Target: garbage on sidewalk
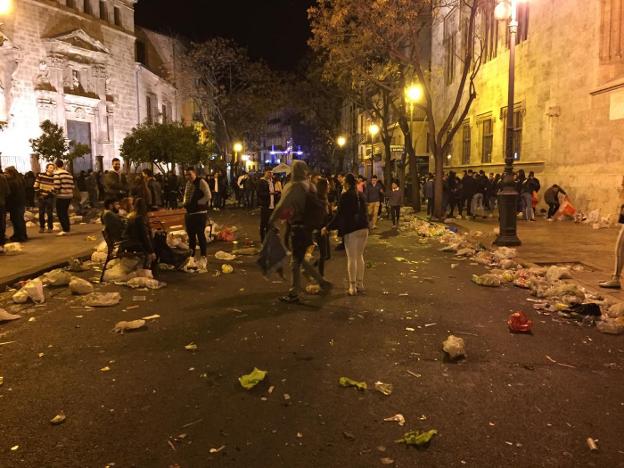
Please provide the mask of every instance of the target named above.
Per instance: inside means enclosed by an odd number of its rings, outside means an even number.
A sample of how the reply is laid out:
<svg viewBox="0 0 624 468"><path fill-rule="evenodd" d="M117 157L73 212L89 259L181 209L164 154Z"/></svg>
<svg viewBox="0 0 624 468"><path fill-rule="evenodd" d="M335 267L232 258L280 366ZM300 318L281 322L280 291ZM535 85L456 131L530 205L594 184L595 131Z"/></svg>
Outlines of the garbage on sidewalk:
<svg viewBox="0 0 624 468"><path fill-rule="evenodd" d="M145 326L146 322L143 318L131 321L121 321L117 323L113 329L114 332L122 334L127 331L136 330L141 328Z"/></svg>
<svg viewBox="0 0 624 468"><path fill-rule="evenodd" d="M120 303L121 299L121 295L119 292L101 293L94 293L84 296L84 301L85 305L92 307L109 307L114 306Z"/></svg>
<svg viewBox="0 0 624 468"><path fill-rule="evenodd" d="M230 274L233 273L234 269L231 265L227 264L223 264L222 266L221 264L221 269L222 273L226 274Z"/></svg>
<svg viewBox="0 0 624 468"><path fill-rule="evenodd" d="M13 242L11 243L6 243L4 246L4 254L7 255L14 255L19 254L23 252L23 248L21 243L17 242Z"/></svg>
<svg viewBox="0 0 624 468"><path fill-rule="evenodd" d="M385 383L380 381L378 381L374 383L374 389L386 396L388 396L392 394L393 390L393 385L389 383Z"/></svg>
<svg viewBox="0 0 624 468"><path fill-rule="evenodd" d="M232 261L236 259L236 256L232 254L228 253L224 251L218 251L215 253L215 257L217 260L228 261Z"/></svg>
<svg viewBox="0 0 624 468"><path fill-rule="evenodd" d="M50 420L51 425L59 425L65 422L66 418L65 414L62 412L59 413Z"/></svg>
<svg viewBox="0 0 624 468"><path fill-rule="evenodd" d="M354 387L358 389L359 390L367 390L367 383L363 381L358 381L351 379L347 377L340 377L339 380L339 385L343 387Z"/></svg>
<svg viewBox="0 0 624 468"><path fill-rule="evenodd" d="M525 313L521 311L519 311L511 314L508 319L507 322L510 331L516 333L530 333L533 325L533 321L529 319Z"/></svg>
<svg viewBox="0 0 624 468"><path fill-rule="evenodd" d="M85 295L94 292L94 286L88 281L84 279L77 277L72 277L69 283L69 287L72 293L76 295Z"/></svg>
<svg viewBox="0 0 624 468"><path fill-rule="evenodd" d="M401 414L397 414L395 415L384 419L385 422L397 422L400 426L404 426L406 422L405 417Z"/></svg>
<svg viewBox="0 0 624 468"><path fill-rule="evenodd" d="M486 274L480 275L472 274L472 282L478 285L488 287L500 287L502 283L500 277L496 275L492 274Z"/></svg>
<svg viewBox="0 0 624 468"><path fill-rule="evenodd" d="M435 428L430 430L422 432L417 430L410 431L404 434L403 437L395 441L397 443L401 443L414 446L421 447L427 446L430 442L434 435L438 434L438 432Z"/></svg>
<svg viewBox="0 0 624 468"><path fill-rule="evenodd" d="M21 318L21 316L16 314L12 314L8 312L4 309L0 308L0 322L11 321L16 320Z"/></svg>
<svg viewBox="0 0 624 468"><path fill-rule="evenodd" d="M29 299L37 304L45 302L45 296L43 288L43 284L41 280L35 279L27 282L20 290L15 293L12 297L13 302L20 304L26 303Z"/></svg>
<svg viewBox="0 0 624 468"><path fill-rule="evenodd" d="M455 360L466 357L465 346L464 340L462 338L451 335L443 342L443 351L448 354L451 359Z"/></svg>
<svg viewBox="0 0 624 468"><path fill-rule="evenodd" d="M606 334L610 334L617 335L624 333L624 317L620 317L616 318L605 318L597 323L597 329L601 332Z"/></svg>
<svg viewBox="0 0 624 468"><path fill-rule="evenodd" d="M162 288L166 286L166 283L162 282L150 277L133 277L124 284L129 287L133 289L141 288L145 288L154 290Z"/></svg>
<svg viewBox="0 0 624 468"><path fill-rule="evenodd" d="M63 287L69 284L72 277L68 271L61 269L54 269L44 274L40 278L44 285L47 285L55 287Z"/></svg>
<svg viewBox="0 0 624 468"><path fill-rule="evenodd" d="M263 370L258 369L254 367L251 373L242 376L238 379L241 385L244 389L249 390L256 386L259 383L264 380L268 372Z"/></svg>

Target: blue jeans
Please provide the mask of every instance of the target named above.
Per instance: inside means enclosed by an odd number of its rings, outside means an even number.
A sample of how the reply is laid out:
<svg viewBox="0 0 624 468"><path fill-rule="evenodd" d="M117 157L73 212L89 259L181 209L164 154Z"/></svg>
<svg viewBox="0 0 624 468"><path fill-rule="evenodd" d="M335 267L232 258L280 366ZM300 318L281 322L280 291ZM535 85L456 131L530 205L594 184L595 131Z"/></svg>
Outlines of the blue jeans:
<svg viewBox="0 0 624 468"><path fill-rule="evenodd" d="M525 220L529 220L534 219L534 211L532 205L532 194L527 192L523 192L521 196L523 211L525 218Z"/></svg>

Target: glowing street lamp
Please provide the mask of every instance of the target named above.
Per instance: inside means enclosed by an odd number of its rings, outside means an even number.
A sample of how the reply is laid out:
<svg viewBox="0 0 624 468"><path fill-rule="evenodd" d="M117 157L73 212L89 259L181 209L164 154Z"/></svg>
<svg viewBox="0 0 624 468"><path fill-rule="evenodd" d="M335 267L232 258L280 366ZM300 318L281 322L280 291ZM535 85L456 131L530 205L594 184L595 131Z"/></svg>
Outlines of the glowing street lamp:
<svg viewBox="0 0 624 468"><path fill-rule="evenodd" d="M376 136L380 131L380 129L378 125L374 123L371 123L368 128L368 131L371 137L371 174L373 169L374 149L374 140Z"/></svg>
<svg viewBox="0 0 624 468"><path fill-rule="evenodd" d="M405 99L408 104L413 105L421 100L423 95L423 90L421 85L417 84L413 84L406 87L404 91L405 95Z"/></svg>
<svg viewBox="0 0 624 468"><path fill-rule="evenodd" d="M342 148L346 145L347 140L346 137L343 136L339 136L336 142L339 147Z"/></svg>
<svg viewBox="0 0 624 468"><path fill-rule="evenodd" d="M498 196L499 208L499 234L493 244L501 246L519 246L521 242L517 235L517 218L516 214L518 193L513 180L514 145L514 121L515 63L515 47L518 28L517 13L517 4L524 0L498 0L495 10L495 18L500 21L507 21L510 35L509 46L509 72L506 139L505 164L502 187L503 187Z"/></svg>
<svg viewBox="0 0 624 468"><path fill-rule="evenodd" d="M13 9L13 0L0 0L0 16L7 15L11 13Z"/></svg>
<svg viewBox="0 0 624 468"><path fill-rule="evenodd" d="M243 147L242 143L238 142L236 142L233 144L233 148L235 155L235 162L238 162L238 158L240 153L243 151Z"/></svg>

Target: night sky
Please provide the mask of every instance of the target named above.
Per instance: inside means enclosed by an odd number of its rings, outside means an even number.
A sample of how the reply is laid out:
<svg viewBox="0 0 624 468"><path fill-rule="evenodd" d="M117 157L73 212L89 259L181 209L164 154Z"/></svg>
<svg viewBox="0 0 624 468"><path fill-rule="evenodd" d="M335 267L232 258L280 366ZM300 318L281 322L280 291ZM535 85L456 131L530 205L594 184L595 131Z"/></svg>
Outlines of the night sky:
<svg viewBox="0 0 624 468"><path fill-rule="evenodd" d="M163 32L174 31L195 41L218 36L231 38L248 49L252 58L264 58L272 68L291 71L307 51L306 43L310 33L306 10L315 0L140 0L136 6L136 23L145 27Z"/></svg>

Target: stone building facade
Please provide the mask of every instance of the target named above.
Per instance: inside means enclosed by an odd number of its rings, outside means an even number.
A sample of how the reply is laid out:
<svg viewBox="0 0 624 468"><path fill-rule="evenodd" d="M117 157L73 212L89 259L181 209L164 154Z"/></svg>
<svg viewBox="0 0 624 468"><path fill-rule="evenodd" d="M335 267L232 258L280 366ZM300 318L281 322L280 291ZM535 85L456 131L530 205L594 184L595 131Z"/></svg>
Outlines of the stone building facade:
<svg viewBox="0 0 624 468"><path fill-rule="evenodd" d="M624 0L530 0L520 4L518 44L516 48L516 87L514 111L514 139L515 165L517 169L534 170L544 186L558 183L569 193L574 203L583 210L600 208L604 215L615 212L619 205L624 187ZM448 170L483 169L487 172L502 172L507 113L508 53L506 23L494 20L495 0L484 1L478 24L483 62L476 83L477 98L454 140L446 162ZM434 21L432 39L432 84L437 114L443 114L452 103L459 76L461 50L464 46L461 11L454 9Z"/></svg>
<svg viewBox="0 0 624 468"><path fill-rule="evenodd" d="M28 140L40 135L39 124L47 119L62 126L69 138L90 146L92 153L76 161L75 170L110 167L111 158L117 156L125 135L136 125L144 121L181 120L184 99L176 91L173 79L175 63L165 44L174 40L134 26L134 0L15 0L15 8L3 21L1 32L5 40L0 49L0 120L7 123L0 135L0 149L3 166L14 165L23 171L37 169ZM138 51L152 51L138 58Z"/></svg>

